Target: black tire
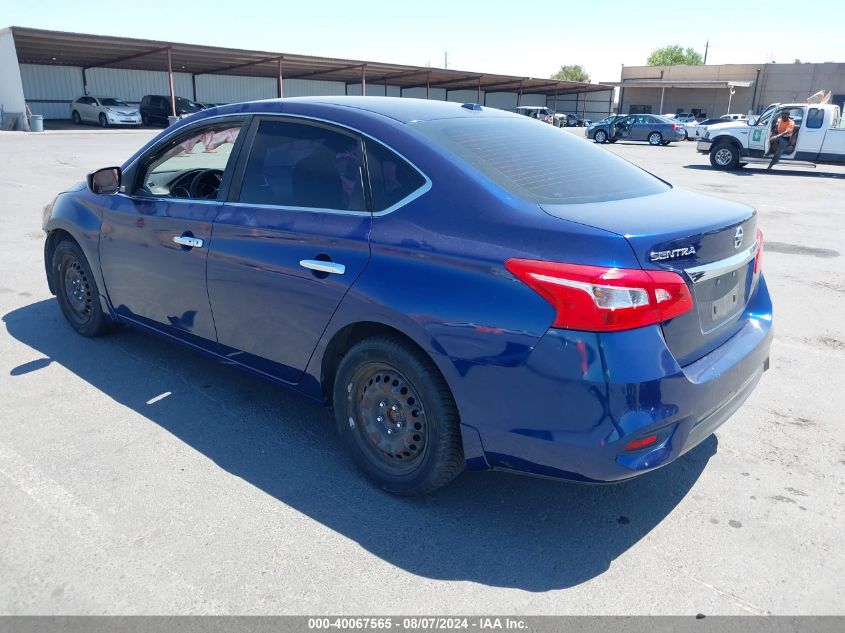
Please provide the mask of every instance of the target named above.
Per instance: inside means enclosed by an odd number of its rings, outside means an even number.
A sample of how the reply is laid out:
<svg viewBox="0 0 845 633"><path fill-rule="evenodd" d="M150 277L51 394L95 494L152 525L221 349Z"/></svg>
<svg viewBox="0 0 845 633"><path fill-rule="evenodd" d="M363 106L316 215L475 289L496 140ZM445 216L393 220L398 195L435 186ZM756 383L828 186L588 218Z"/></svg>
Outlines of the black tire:
<svg viewBox="0 0 845 633"><path fill-rule="evenodd" d="M106 128L109 126L107 118L105 114L104 113L100 113L99 118L99 123L102 128Z"/></svg>
<svg viewBox="0 0 845 633"><path fill-rule="evenodd" d="M650 145L656 146L660 146L663 142L663 137L661 133L656 131L649 133L647 139Z"/></svg>
<svg viewBox="0 0 845 633"><path fill-rule="evenodd" d="M711 148L709 155L711 166L720 170L734 170L738 168L740 155L737 147L733 143L723 141L718 143Z"/></svg>
<svg viewBox="0 0 845 633"><path fill-rule="evenodd" d="M607 142L608 137L608 133L601 129L594 132L593 137L594 142L601 144Z"/></svg>
<svg viewBox="0 0 845 633"><path fill-rule="evenodd" d="M81 117L78 111L74 110L72 113L72 120L75 125L81 125Z"/></svg>
<svg viewBox="0 0 845 633"><path fill-rule="evenodd" d="M668 146L670 143L670 141L663 141L662 144L664 146Z"/></svg>
<svg viewBox="0 0 845 633"><path fill-rule="evenodd" d="M397 338L380 336L363 340L352 347L341 360L335 379L333 394L333 407L338 430L358 466L384 490L401 495L419 495L433 492L455 479L465 469L457 409L447 384L432 361Z"/></svg>
<svg viewBox="0 0 845 633"><path fill-rule="evenodd" d="M95 279L88 262L78 245L68 240L63 240L56 246L52 256L51 273L53 277L53 286L61 311L73 329L83 336L96 337L103 333L108 325L108 320L101 307L99 294Z"/></svg>
<svg viewBox="0 0 845 633"><path fill-rule="evenodd" d="M690 140L688 131L685 128L684 131L684 139L685 141L689 141Z"/></svg>
<svg viewBox="0 0 845 633"><path fill-rule="evenodd" d="M150 120L148 114L144 111L141 115L142 121L142 125L147 126L151 125L150 124Z"/></svg>

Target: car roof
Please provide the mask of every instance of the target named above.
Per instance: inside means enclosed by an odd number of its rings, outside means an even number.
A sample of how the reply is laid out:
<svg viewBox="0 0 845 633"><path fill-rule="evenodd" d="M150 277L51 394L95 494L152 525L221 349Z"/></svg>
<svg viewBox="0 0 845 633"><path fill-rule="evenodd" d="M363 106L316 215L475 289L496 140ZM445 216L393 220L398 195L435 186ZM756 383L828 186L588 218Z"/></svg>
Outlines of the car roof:
<svg viewBox="0 0 845 633"><path fill-rule="evenodd" d="M322 97L298 97L250 102L243 104L228 104L217 109L218 113L276 112L280 113L293 112L301 105L321 106L330 109L351 109L381 115L405 123L453 118L480 117L519 117L520 115L490 107L473 104L475 109L463 107L462 103L400 97L326 96Z"/></svg>

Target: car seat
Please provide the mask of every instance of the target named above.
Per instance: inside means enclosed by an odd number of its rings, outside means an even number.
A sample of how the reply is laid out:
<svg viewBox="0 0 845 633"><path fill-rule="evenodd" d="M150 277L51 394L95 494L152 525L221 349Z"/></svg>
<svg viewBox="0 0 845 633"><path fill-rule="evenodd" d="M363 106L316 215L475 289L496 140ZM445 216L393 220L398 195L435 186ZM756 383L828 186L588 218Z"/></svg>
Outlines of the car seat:
<svg viewBox="0 0 845 633"><path fill-rule="evenodd" d="M332 152L325 150L319 150L313 154L301 160L295 165L292 175L292 191L294 204L301 207L339 209L343 209L343 190L340 176L335 165L335 157Z"/></svg>

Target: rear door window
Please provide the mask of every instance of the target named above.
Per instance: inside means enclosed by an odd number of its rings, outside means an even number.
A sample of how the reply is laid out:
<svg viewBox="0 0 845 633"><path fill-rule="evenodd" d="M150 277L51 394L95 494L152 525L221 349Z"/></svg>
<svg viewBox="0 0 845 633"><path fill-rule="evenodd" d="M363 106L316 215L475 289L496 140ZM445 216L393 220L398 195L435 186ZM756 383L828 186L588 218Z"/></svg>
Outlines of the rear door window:
<svg viewBox="0 0 845 633"><path fill-rule="evenodd" d="M320 209L367 212L363 182L363 154L361 138L356 135L320 124L313 124L283 120L264 119L259 121L245 167L240 190L239 202L246 203L308 209Z"/></svg>
<svg viewBox="0 0 845 633"><path fill-rule="evenodd" d="M817 108L810 108L808 112L807 119L806 127L810 129L818 129L822 127L824 119L824 110Z"/></svg>

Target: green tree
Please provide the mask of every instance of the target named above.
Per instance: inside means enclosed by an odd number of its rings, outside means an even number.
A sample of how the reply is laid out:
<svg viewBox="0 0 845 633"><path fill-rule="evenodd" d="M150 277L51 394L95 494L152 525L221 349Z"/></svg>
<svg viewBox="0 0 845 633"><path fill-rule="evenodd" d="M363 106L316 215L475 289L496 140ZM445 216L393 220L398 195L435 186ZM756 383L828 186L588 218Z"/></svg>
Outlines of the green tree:
<svg viewBox="0 0 845 633"><path fill-rule="evenodd" d="M590 76L582 65L562 65L557 73L551 76L551 79L582 82L585 83L590 83Z"/></svg>
<svg viewBox="0 0 845 633"><path fill-rule="evenodd" d="M702 55L690 47L684 49L681 45L675 44L656 49L648 57L647 64L651 66L692 65L703 65Z"/></svg>

